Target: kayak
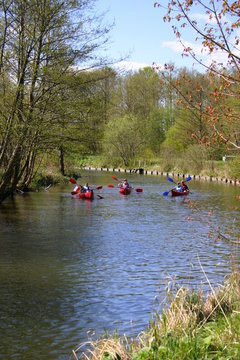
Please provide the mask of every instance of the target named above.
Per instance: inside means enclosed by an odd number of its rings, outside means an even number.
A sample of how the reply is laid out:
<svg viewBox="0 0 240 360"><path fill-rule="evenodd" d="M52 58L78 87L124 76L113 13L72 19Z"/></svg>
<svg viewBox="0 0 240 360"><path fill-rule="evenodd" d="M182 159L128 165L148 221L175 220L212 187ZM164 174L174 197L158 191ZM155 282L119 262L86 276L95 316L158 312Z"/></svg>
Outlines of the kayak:
<svg viewBox="0 0 240 360"><path fill-rule="evenodd" d="M180 191L173 189L171 191L171 195L174 196L181 196L188 195L189 193L189 189L183 190L184 191Z"/></svg>
<svg viewBox="0 0 240 360"><path fill-rule="evenodd" d="M131 192L132 188L131 187L127 188L121 188L120 186L119 191L119 193L125 195L129 195Z"/></svg>
<svg viewBox="0 0 240 360"><path fill-rule="evenodd" d="M93 190L85 192L81 192L78 194L78 198L81 199L86 199L91 200L95 197L94 196Z"/></svg>

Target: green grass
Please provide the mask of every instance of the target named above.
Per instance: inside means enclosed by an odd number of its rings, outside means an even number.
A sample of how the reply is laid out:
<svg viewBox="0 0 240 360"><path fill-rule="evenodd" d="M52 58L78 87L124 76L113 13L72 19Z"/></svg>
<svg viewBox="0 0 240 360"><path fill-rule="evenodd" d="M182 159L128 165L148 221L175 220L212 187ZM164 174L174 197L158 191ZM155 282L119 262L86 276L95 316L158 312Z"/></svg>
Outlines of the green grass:
<svg viewBox="0 0 240 360"><path fill-rule="evenodd" d="M239 158L234 159L230 159L226 161L202 161L200 166L196 167L196 163L180 158L179 159L170 157L168 158L157 158L147 159L141 158L132 160L127 168L132 169L139 168L139 161L140 163L140 167L144 168L144 170L150 170L162 172L183 173L193 174L198 175L205 176L222 177L234 179L240 179L240 175ZM107 162L103 156L90 156L83 159L76 160L75 165L81 167L87 166L98 167L126 168L121 161L116 159L112 159L111 163Z"/></svg>
<svg viewBox="0 0 240 360"><path fill-rule="evenodd" d="M182 360L186 359L201 360L211 359L218 360L236 360L240 358L240 273L234 272L226 281L224 284L206 296L200 291L192 291L188 289L180 288L174 293L168 290L166 298L167 300L165 307L160 314L156 314L155 321L151 322L147 331L139 334L138 338L129 340L125 336L121 339L118 334L111 337L108 336L97 341L89 343L91 349L78 357L77 352L73 352L75 359L106 360Z"/></svg>
<svg viewBox="0 0 240 360"><path fill-rule="evenodd" d="M153 360L162 359L164 360L177 359L238 359L240 354L239 335L240 335L239 331L240 327L239 315L235 314L227 318L231 324L230 328L225 321L227 320L222 317L214 321L206 323L200 330L196 329L194 331L190 331L185 334L166 334L152 342L151 347L144 348L131 358L134 360Z"/></svg>

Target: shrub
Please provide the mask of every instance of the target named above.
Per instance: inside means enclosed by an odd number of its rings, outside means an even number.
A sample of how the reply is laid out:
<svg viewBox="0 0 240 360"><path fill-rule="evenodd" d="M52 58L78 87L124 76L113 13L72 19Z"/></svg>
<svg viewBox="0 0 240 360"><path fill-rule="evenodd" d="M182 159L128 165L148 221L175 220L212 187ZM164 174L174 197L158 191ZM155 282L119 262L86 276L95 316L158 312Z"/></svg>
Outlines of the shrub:
<svg viewBox="0 0 240 360"><path fill-rule="evenodd" d="M240 178L240 155L238 156L231 161L230 177L232 178L236 178L236 179Z"/></svg>

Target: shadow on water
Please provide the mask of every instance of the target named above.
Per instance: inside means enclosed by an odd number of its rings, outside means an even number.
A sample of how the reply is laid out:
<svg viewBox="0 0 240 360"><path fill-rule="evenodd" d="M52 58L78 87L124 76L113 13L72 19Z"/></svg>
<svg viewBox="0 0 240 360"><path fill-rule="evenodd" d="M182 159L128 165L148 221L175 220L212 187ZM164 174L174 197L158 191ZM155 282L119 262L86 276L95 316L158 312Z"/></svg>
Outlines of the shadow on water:
<svg viewBox="0 0 240 360"><path fill-rule="evenodd" d="M118 194L117 183L113 182L114 188L107 188L107 184L113 181L109 173L84 172L83 176L92 184L105 186L99 193L103 198L92 201L77 200L70 195L72 189L71 184L61 188L52 188L47 192L18 196L0 207L0 319L1 342L0 347L0 359L33 359L68 359L73 348L87 339L89 335L96 337L103 333L105 328L112 333L115 329L132 337L146 328L154 309L158 308L161 297L164 296L167 283L172 279L180 285L199 287L200 283L208 291L208 284L200 266L200 262L213 286L221 282L226 274L230 273L233 267L239 267L240 259L239 245L231 243L223 238L216 238L216 229L228 238L239 238L239 212L240 204L235 195L239 195L239 188L216 184L191 181L191 196L187 198L174 198L161 196L163 192L170 190L172 186L165 178L134 175L129 175L129 181L136 187L144 188L142 193L133 192L129 197Z"/></svg>

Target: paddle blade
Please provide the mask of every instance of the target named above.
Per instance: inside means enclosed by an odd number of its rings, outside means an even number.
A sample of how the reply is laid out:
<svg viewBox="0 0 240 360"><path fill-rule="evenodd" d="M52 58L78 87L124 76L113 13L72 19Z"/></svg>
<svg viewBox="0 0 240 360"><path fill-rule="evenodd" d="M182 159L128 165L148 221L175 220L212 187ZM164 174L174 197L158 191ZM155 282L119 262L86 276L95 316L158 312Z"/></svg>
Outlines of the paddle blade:
<svg viewBox="0 0 240 360"><path fill-rule="evenodd" d="M98 199L104 199L104 197L100 196L102 195L97 194Z"/></svg>
<svg viewBox="0 0 240 360"><path fill-rule="evenodd" d="M115 176L111 176L112 179L116 181L118 181L118 180Z"/></svg>
<svg viewBox="0 0 240 360"><path fill-rule="evenodd" d="M168 190L168 192L164 192L163 195L164 196L168 196L169 192Z"/></svg>
<svg viewBox="0 0 240 360"><path fill-rule="evenodd" d="M175 181L171 178L169 177L168 177L168 181L173 182Z"/></svg>
<svg viewBox="0 0 240 360"><path fill-rule="evenodd" d="M143 192L143 189L142 188L138 188L137 187L136 192Z"/></svg>
<svg viewBox="0 0 240 360"><path fill-rule="evenodd" d="M109 188L113 188L115 187L111 184L108 184L107 187Z"/></svg>
<svg viewBox="0 0 240 360"><path fill-rule="evenodd" d="M73 195L75 195L79 192L80 188L79 186L75 186L75 187L71 193Z"/></svg>
<svg viewBox="0 0 240 360"><path fill-rule="evenodd" d="M99 186L95 189L98 190L99 190L103 188L103 186Z"/></svg>
<svg viewBox="0 0 240 360"><path fill-rule="evenodd" d="M72 178L71 177L69 181L73 184L76 184L77 183L75 179Z"/></svg>
<svg viewBox="0 0 240 360"><path fill-rule="evenodd" d="M186 181L185 179L186 182L191 180L192 179L190 175L189 177L187 177Z"/></svg>

